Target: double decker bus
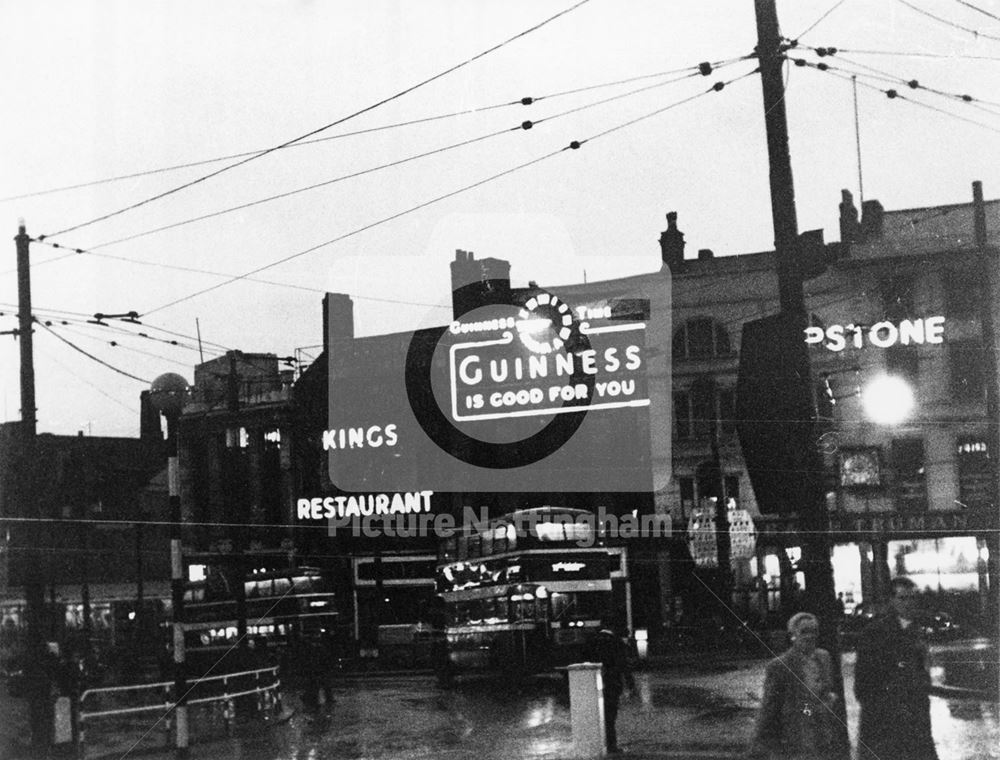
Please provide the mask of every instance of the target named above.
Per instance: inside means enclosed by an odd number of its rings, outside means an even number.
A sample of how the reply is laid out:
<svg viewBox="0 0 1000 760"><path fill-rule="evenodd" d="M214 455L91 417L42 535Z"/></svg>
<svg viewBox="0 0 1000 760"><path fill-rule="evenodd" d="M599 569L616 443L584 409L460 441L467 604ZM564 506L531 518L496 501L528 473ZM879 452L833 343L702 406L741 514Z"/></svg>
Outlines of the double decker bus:
<svg viewBox="0 0 1000 760"><path fill-rule="evenodd" d="M606 548L592 513L585 510L542 507L517 511L441 541L436 583L444 608L447 661L438 665L452 671L481 670L534 673L585 659L590 643L604 622L613 617L612 573L620 568L622 548Z"/></svg>
<svg viewBox="0 0 1000 760"><path fill-rule="evenodd" d="M244 582L247 636L257 645L283 654L290 649L294 650L306 640L324 638L336 641L344 637L331 581L316 568L299 567L255 572L246 575ZM235 650L238 643L238 605L233 591L221 576L211 577L186 584L184 615L187 658L193 668L211 667L228 653Z"/></svg>

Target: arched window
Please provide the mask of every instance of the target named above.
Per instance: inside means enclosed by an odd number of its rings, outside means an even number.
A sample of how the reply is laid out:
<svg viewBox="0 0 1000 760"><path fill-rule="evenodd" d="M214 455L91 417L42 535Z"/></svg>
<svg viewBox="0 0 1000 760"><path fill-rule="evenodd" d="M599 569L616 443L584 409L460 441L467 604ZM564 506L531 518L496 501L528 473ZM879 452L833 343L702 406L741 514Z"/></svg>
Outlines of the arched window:
<svg viewBox="0 0 1000 760"><path fill-rule="evenodd" d="M673 338L673 359L686 359L709 358L715 356L727 356L733 353L728 333L721 324L708 317L698 317L687 320L683 326L678 329Z"/></svg>

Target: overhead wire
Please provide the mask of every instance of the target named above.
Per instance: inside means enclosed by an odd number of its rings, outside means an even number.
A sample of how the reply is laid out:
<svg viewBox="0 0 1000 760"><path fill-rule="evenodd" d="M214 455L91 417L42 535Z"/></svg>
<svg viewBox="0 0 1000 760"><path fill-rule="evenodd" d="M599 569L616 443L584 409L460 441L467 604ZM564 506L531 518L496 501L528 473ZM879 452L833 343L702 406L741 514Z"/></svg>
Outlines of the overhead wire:
<svg viewBox="0 0 1000 760"><path fill-rule="evenodd" d="M806 34L813 30L817 26L847 1L845 0L840 0L831 7L809 26L793 38L794 40L798 40Z"/></svg>
<svg viewBox="0 0 1000 760"><path fill-rule="evenodd" d="M981 106L988 105L1000 107L1000 102L988 100L972 96L967 93L957 93L939 89L925 85L915 78L910 78L846 58L842 55L842 51L834 47L818 47L802 46L812 51L822 58L829 57L871 72L870 77L905 85L909 88L923 90L951 99L967 103L995 116L999 112Z"/></svg>
<svg viewBox="0 0 1000 760"><path fill-rule="evenodd" d="M81 382L95 390L101 395L120 406L127 411L137 416L140 414L139 410L130 406L117 397L112 395L96 384L83 377L79 372L71 368L58 359L48 351L42 350L38 352L45 356L47 360L51 361L72 375L74 382Z"/></svg>
<svg viewBox="0 0 1000 760"><path fill-rule="evenodd" d="M495 45L465 60L399 91L394 94L304 134L245 158L190 181L119 209L46 235L52 237L64 234L117 216L201 183L240 166L311 137L402 97L422 87L446 76L500 49L590 2L590 0L579 0L571 6Z"/></svg>
<svg viewBox="0 0 1000 760"><path fill-rule="evenodd" d="M72 342L60 335L50 327L41 322L36 321L34 322L53 335L59 340L68 345L75 350L96 362L120 374L130 378L147 384L151 383L151 380L134 375L126 371L116 367L83 349L76 345Z"/></svg>
<svg viewBox="0 0 1000 760"><path fill-rule="evenodd" d="M440 154L458 148L467 146L505 134L527 130L542 123L569 115L701 75L706 76L714 71L749 57L745 56L717 63L706 63L681 69L684 73L678 77L658 82L585 104L535 120L523 121L516 125L450 144L316 183L204 214L96 244L72 249L77 253L87 253L94 254L97 250L230 213L245 210L252 207L369 174L377 171L402 165L412 161ZM43 236L37 241L55 248L68 248L67 244L49 241Z"/></svg>
<svg viewBox="0 0 1000 760"><path fill-rule="evenodd" d="M898 99L936 112L964 122L978 126L991 131L1000 133L1000 128L995 127L960 115L955 113L906 96L893 89L884 90L867 82L858 80L858 84L885 94L891 100ZM795 59L796 65L811 68L851 82L851 73L841 73L842 69L822 63L818 64L802 59ZM871 76L869 75L859 74L856 76Z"/></svg>
<svg viewBox="0 0 1000 760"><path fill-rule="evenodd" d="M374 133L404 127L417 125L514 106L528 106L540 101L597 89L611 87L652 78L676 74L698 67L687 66L681 68L639 75L617 80L588 85L538 96L527 96L513 100L377 126L304 140L287 145L280 149L309 146L338 139ZM260 154L265 148L251 150L144 170L9 196L0 198L0 203L96 186L207 165ZM749 58L754 54L711 62L715 68Z"/></svg>
<svg viewBox="0 0 1000 760"><path fill-rule="evenodd" d="M145 312L143 316L154 313L231 284L240 280L342 241L358 234L439 202L476 188L559 155L568 150L577 150L585 143L664 112L714 91L720 91L729 83L720 81L707 90L690 97L656 110L644 116L629 121L580 141L574 140L569 145L492 175L401 211L375 221L344 234L297 252L207 288L195 292L156 307ZM736 81L750 75L746 74L730 81Z"/></svg>
<svg viewBox="0 0 1000 760"><path fill-rule="evenodd" d="M960 4L984 15L992 19L1000 21L1000 16L999 16L976 5L966 0L955 0Z"/></svg>
<svg viewBox="0 0 1000 760"><path fill-rule="evenodd" d="M938 59L961 60L977 60L1000 61L1000 56L992 56L965 54L953 54L935 53L920 51L896 51L850 48L845 48L837 45L837 48L840 52L852 54L887 56L908 57Z"/></svg>
<svg viewBox="0 0 1000 760"><path fill-rule="evenodd" d="M915 5L907 0L895 0L898 2L916 12L948 26L964 31L978 38L982 37L991 40L1000 41L1000 36L996 36L985 33L969 27L964 26L948 19L938 16Z"/></svg>

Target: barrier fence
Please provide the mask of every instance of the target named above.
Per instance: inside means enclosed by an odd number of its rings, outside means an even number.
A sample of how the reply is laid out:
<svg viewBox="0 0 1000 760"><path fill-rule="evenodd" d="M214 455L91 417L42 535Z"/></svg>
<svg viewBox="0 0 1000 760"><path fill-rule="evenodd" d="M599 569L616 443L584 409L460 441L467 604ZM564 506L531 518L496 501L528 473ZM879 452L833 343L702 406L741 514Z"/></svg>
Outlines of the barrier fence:
<svg viewBox="0 0 1000 760"><path fill-rule="evenodd" d="M87 689L80 694L75 713L77 757L86 757L87 731L99 726L114 731L119 739L132 734L138 734L137 742L161 732L165 745L170 745L176 701L173 692L173 680L155 683L93 688ZM186 702L190 708L202 708L209 724L220 718L227 732L231 731L239 713L254 714L266 719L281 712L278 666L198 678L189 682Z"/></svg>

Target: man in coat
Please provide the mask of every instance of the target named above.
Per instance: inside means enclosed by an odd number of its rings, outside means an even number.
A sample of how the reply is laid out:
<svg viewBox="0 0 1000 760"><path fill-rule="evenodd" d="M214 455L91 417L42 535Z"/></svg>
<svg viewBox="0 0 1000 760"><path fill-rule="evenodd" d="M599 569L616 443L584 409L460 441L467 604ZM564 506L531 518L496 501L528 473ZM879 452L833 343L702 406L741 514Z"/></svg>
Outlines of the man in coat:
<svg viewBox="0 0 1000 760"><path fill-rule="evenodd" d="M855 674L855 694L861 706L859 741L859 759L866 760L937 760L931 729L929 697L930 680L927 665L927 646L918 625L914 621L917 605L915 584L907 578L899 577L891 582L890 608L887 614L874 620L862 633L858 644Z"/></svg>
<svg viewBox="0 0 1000 760"><path fill-rule="evenodd" d="M617 744L616 722L620 698L624 690L634 690L634 681L628 663L628 655L626 645L610 628L604 628L598 633L593 642L591 657L602 664L602 675L606 744L607 752L613 754L621 751Z"/></svg>

